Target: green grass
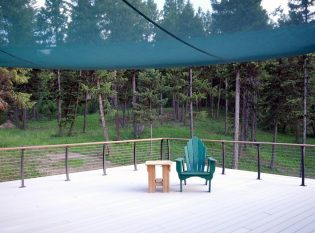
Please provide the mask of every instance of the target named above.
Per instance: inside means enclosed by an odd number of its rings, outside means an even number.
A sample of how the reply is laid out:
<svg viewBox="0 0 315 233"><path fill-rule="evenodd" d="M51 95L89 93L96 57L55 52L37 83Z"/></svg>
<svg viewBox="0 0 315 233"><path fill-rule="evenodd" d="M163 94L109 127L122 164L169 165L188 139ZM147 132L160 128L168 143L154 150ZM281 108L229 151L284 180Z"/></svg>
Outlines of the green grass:
<svg viewBox="0 0 315 233"><path fill-rule="evenodd" d="M92 142L103 141L103 134L99 122L99 118L98 114L88 115L87 129L86 133L82 133L83 117L79 116L76 121L73 136L57 136L57 124L56 120L36 121L29 121L26 130L16 129L0 129L0 147L12 147L26 145L45 145L71 143ZM195 133L198 137L208 139L220 139L233 140L233 130L231 126L227 135L223 135L224 125L224 119L215 119L205 118L203 113L198 120L198 116L194 123ZM171 137L188 138L190 137L189 128L189 121L187 120L185 125L180 122L166 122L162 124L158 121L154 123L153 137L157 138L162 137ZM121 140L133 139L132 127L130 121L128 127L121 129ZM272 142L272 134L269 132L258 130L257 135L257 141L263 141ZM115 125L114 127L112 116L108 116L107 122L109 130L110 140L115 140ZM279 133L277 141L280 142L294 143L294 135L280 134ZM148 124L141 138L150 138L150 133L149 126ZM315 138L308 138L307 142L310 144L315 144Z"/></svg>

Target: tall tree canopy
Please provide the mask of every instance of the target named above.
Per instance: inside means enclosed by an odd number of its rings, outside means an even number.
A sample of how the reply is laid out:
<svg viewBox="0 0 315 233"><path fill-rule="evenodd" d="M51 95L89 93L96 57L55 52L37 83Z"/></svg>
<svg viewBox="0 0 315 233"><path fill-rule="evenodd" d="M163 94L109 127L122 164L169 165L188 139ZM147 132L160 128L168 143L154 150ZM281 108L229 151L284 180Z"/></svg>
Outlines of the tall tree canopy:
<svg viewBox="0 0 315 233"><path fill-rule="evenodd" d="M211 4L213 9L213 15L212 13L213 20L212 25L212 29L214 33L234 33L240 31L257 30L262 29L267 27L268 23L268 16L266 10L263 9L261 5L262 0L224 0L220 1L216 0L211 0Z"/></svg>

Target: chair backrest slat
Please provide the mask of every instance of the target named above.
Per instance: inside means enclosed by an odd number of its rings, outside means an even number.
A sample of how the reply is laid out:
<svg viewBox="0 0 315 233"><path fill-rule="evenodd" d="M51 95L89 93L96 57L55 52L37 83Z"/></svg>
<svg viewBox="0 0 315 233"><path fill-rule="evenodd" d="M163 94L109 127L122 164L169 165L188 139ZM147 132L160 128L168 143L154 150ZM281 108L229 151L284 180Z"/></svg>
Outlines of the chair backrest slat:
<svg viewBox="0 0 315 233"><path fill-rule="evenodd" d="M198 171L204 171L206 154L206 149L203 143L199 138L195 137L191 138L193 139L190 139L185 147L185 154L187 167L187 171L195 172Z"/></svg>

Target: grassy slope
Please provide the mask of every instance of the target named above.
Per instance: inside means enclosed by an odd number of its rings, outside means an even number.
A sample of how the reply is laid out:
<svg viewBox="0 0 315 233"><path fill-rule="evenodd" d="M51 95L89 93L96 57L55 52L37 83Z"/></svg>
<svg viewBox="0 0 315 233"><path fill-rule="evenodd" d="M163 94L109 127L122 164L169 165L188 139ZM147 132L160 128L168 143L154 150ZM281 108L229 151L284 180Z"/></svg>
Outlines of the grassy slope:
<svg viewBox="0 0 315 233"><path fill-rule="evenodd" d="M57 124L55 120L49 121L32 121L28 123L28 130L12 129L0 129L0 147L8 147L26 145L43 145L54 144L101 141L103 140L102 132L99 123L99 118L97 114L88 115L87 132L82 134L83 117L80 116L76 121L74 135L70 137L64 136L62 137L56 136L57 130ZM201 138L214 139L223 139L232 140L232 129L229 130L229 134L225 136L223 133L224 123L222 119L203 119L205 118L195 120L195 135ZM174 122L170 122L162 124L158 123L154 124L153 137L174 137L189 138L189 131L188 120L186 127L182 123ZM257 141L271 141L272 137L271 133L258 130ZM121 136L122 134L121 140L133 138L131 125L129 123L129 127L122 129ZM115 140L115 130L112 118L107 120L110 131L109 133L111 140ZM287 135L279 134L278 142L294 142L294 137L291 135ZM149 128L148 126L141 138L150 138ZM308 139L308 143L313 144L315 143L314 138Z"/></svg>

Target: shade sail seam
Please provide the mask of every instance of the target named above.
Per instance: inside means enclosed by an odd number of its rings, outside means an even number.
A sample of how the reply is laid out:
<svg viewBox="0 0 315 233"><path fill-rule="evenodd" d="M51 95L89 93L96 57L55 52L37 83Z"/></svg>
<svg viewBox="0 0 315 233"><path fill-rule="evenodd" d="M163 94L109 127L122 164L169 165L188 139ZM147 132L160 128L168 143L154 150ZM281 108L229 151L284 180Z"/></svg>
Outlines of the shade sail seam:
<svg viewBox="0 0 315 233"><path fill-rule="evenodd" d="M134 6L126 0L122 0L122 1L137 13L140 15L145 19L164 32L173 38L189 47L193 48L193 49L206 55L212 57L216 58L222 61L223 61L227 60L216 55L210 53L195 46L180 38L157 23L147 16Z"/></svg>

